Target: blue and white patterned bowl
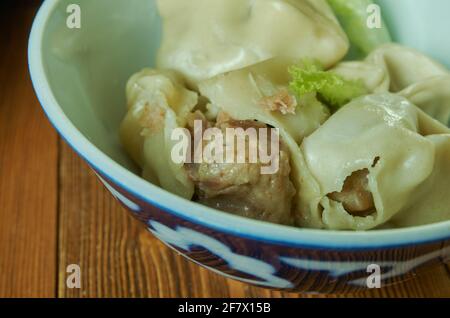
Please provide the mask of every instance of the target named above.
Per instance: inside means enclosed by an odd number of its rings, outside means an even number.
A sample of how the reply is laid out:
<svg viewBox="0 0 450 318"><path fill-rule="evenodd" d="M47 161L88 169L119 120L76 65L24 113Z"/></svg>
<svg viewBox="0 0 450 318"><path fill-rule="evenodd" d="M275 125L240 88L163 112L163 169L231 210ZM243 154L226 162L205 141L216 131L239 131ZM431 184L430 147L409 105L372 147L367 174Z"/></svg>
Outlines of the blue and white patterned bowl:
<svg viewBox="0 0 450 318"><path fill-rule="evenodd" d="M179 198L141 179L138 170L121 148L118 138L118 126L125 112L124 88L129 75L150 64L159 45L161 29L154 2L150 0L46 0L42 6L35 20L30 38L29 51L30 70L35 89L47 116L61 135L96 172L107 188L119 200L161 240L193 261L223 275L253 284L277 289L327 293L352 291L367 287L368 277L380 267L382 284L391 284L405 279L421 268L448 260L450 253L450 222L446 222L413 228L364 232L343 232L300 229L265 223L228 214ZM438 58L450 56L450 47L441 46L439 35L450 30L450 23L432 18L450 10L450 1L434 0L435 6L424 0L380 1L400 41L427 51ZM78 4L81 9L81 29L71 29L66 26L68 4ZM413 19L418 13L423 19ZM423 26L417 22L428 21ZM450 65L450 58L443 61Z"/></svg>

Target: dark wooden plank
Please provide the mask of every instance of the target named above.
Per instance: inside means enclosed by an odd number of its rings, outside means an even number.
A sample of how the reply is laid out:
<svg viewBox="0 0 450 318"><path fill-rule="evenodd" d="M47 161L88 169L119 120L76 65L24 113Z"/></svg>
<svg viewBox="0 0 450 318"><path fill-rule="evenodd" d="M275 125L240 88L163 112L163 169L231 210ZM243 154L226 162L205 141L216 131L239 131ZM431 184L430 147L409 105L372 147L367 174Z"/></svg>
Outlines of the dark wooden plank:
<svg viewBox="0 0 450 318"><path fill-rule="evenodd" d="M64 144L62 148L60 166L60 236L59 297L175 297L204 296L204 290L211 290L220 296L228 297L228 288L222 288L226 284L222 278L200 271L199 275L197 266L186 261L152 237L144 226L130 216L107 192L91 170ZM80 264L82 275L82 288L79 290L66 288L66 269L69 264Z"/></svg>
<svg viewBox="0 0 450 318"><path fill-rule="evenodd" d="M56 134L46 119L35 97L28 75L26 50L30 25L39 1L2 1L0 5L0 40L2 44L0 52L0 297L54 297L56 289L56 246L57 190L57 139Z"/></svg>
<svg viewBox="0 0 450 318"><path fill-rule="evenodd" d="M61 151L60 181L60 267L59 296L64 297L222 297L318 297L310 295L289 294L258 288L223 278L186 260L153 238L141 224L133 218L114 200L97 179L95 174L64 144ZM357 295L325 295L320 297L419 297L434 296L439 297L450 296L450 282L444 267L442 266L421 275L417 279L404 284L367 292ZM66 275L65 271L67 264L80 264L82 273L82 288L78 290L68 289L65 284Z"/></svg>

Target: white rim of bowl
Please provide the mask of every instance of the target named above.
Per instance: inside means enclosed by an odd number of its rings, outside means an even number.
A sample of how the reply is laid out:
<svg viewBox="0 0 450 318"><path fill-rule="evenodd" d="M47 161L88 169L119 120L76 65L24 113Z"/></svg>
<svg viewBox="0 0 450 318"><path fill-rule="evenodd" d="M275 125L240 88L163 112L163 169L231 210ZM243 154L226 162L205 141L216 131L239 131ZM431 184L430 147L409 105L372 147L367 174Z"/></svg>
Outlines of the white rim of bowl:
<svg viewBox="0 0 450 318"><path fill-rule="evenodd" d="M117 163L101 151L86 138L72 123L60 107L53 93L47 80L42 52L42 41L48 19L60 0L46 0L39 9L34 21L29 39L28 56L30 73L35 91L45 113L52 124L66 142L85 160L92 166L113 182L140 199L169 213L195 223L223 232L241 237L269 243L302 248L309 248L333 250L368 249L390 248L442 241L450 239L450 220L433 224L399 229L377 230L361 232L306 229L273 224L241 217L216 210L179 197L164 190L142 179Z"/></svg>

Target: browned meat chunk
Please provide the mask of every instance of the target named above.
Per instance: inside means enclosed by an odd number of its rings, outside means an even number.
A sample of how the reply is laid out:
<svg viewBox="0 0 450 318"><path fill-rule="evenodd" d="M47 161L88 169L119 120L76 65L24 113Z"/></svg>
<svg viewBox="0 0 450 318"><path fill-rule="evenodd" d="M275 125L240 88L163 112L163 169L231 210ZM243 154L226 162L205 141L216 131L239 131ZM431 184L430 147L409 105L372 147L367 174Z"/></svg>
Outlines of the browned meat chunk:
<svg viewBox="0 0 450 318"><path fill-rule="evenodd" d="M375 210L373 196L369 189L368 181L369 169L364 169L355 172L345 180L343 188L341 192L335 192L328 195L329 198L335 201L342 203L347 212L355 216L366 216L372 214Z"/></svg>
<svg viewBox="0 0 450 318"><path fill-rule="evenodd" d="M265 221L283 224L293 224L293 218L291 212L292 199L295 193L295 189L290 179L290 164L288 151L281 141L279 156L279 170L273 174L261 174L262 162L250 163L247 159L245 163L211 163L187 164L188 173L196 185L197 201L208 206L239 215ZM226 128L241 128L246 129L250 127L259 128L267 126L253 121L236 121L222 113L218 117L215 127L219 128L225 136ZM249 143L247 139L246 144L248 150Z"/></svg>

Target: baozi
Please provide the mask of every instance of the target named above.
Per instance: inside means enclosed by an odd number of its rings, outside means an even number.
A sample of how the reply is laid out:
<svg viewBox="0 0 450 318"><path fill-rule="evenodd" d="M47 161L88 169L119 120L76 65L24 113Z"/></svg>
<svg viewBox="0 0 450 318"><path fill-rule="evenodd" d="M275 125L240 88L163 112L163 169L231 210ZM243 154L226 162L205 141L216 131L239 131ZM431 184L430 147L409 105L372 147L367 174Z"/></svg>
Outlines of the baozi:
<svg viewBox="0 0 450 318"><path fill-rule="evenodd" d="M297 59L308 57L316 59L326 67L334 65L346 55L349 45L348 39L325 0L266 0L262 1L246 0L158 0L158 6L163 22L162 44L158 54L157 64L158 68L177 70L185 76L191 87L195 87L201 81L277 57L285 57Z"/></svg>
<svg viewBox="0 0 450 318"><path fill-rule="evenodd" d="M432 139L441 135L445 140L449 135L449 129L434 120L404 98L396 95L385 93L362 97L345 106L331 117L324 125L304 140L301 149L314 180L304 178L300 173L300 199L310 204L301 206L296 215L300 226L342 230L368 230L384 224L398 214L407 213L418 215L432 213L432 206L422 210L417 206L411 206L411 200L416 199L416 194L433 176L435 171L446 171L441 165L445 162L436 157L436 144ZM447 212L446 201L441 202L436 206ZM310 188L317 191L301 195ZM441 179L449 179L450 175L443 174ZM426 194L421 200L426 200Z"/></svg>
<svg viewBox="0 0 450 318"><path fill-rule="evenodd" d="M127 85L127 91L128 111L122 123L120 131L122 143L129 154L142 168L144 177L150 181L174 193L191 200L194 190L194 185L188 177L183 164L175 163L170 156L175 142L171 139L173 130L186 125L188 115L198 103L198 94L186 89L183 81L179 75L171 71L158 71L150 69L146 69L132 76Z"/></svg>
<svg viewBox="0 0 450 318"><path fill-rule="evenodd" d="M269 222L305 228L356 231L419 225L450 220L450 82L450 73L444 66L413 49L391 43L386 27L380 32L350 28L365 23L365 12L361 11L362 6L341 6L342 2L331 1L350 35L352 46L361 48L366 57L362 60L349 60L349 41L327 0L156 0L163 25L161 44L154 69L146 69L132 76L126 87L128 105L120 130L121 141L126 151L141 169L143 178L183 198L230 213ZM173 158L175 148L185 150L178 161ZM180 148L174 134L186 142L186 148ZM227 138L230 129L235 135ZM235 143L240 141L244 152Z"/></svg>
<svg viewBox="0 0 450 318"><path fill-rule="evenodd" d="M364 61L357 61L343 62L334 67L333 71L347 79L355 80L360 79L364 82L367 88L370 93L377 93L388 92L397 93L405 97L428 114L445 125L449 125L450 115L450 104L448 91L450 91L450 73L444 66L415 50L396 44L386 44L373 51Z"/></svg>
<svg viewBox="0 0 450 318"><path fill-rule="evenodd" d="M435 119L439 120L444 125L450 126L450 74L446 75L436 76L415 83L398 93L405 97Z"/></svg>

